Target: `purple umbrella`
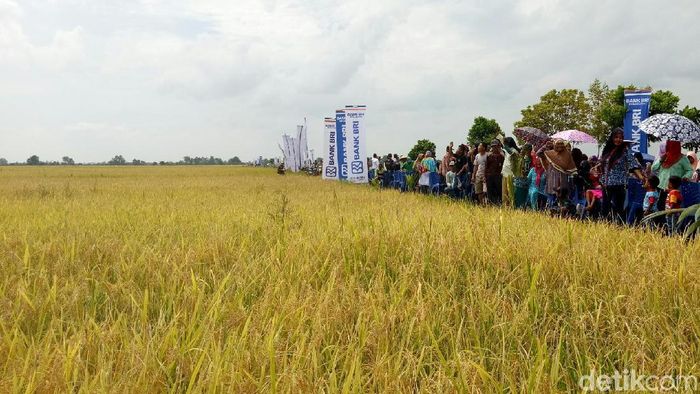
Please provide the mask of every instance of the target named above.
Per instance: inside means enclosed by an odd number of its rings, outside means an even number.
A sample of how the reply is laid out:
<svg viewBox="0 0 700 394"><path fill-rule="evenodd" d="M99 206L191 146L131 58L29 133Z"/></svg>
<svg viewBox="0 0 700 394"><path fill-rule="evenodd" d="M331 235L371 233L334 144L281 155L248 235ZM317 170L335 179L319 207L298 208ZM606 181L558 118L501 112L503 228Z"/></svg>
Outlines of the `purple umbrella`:
<svg viewBox="0 0 700 394"><path fill-rule="evenodd" d="M554 139L561 139L572 142L587 143L597 143L597 140L592 136L584 132L577 130L566 130L554 134L552 137Z"/></svg>
<svg viewBox="0 0 700 394"><path fill-rule="evenodd" d="M536 128L532 127L519 127L514 130L513 134L520 139L524 141L533 145L533 149L536 151L542 147L550 138L547 134Z"/></svg>

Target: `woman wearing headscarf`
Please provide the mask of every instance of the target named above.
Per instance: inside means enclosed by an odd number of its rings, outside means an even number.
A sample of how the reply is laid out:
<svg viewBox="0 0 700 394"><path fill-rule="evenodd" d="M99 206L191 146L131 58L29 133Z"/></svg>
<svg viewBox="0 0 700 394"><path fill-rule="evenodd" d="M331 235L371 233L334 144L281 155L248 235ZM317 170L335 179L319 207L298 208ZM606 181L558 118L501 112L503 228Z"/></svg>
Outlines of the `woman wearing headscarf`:
<svg viewBox="0 0 700 394"><path fill-rule="evenodd" d="M622 129L618 127L611 132L607 140L601 155L600 162L600 166L601 176L600 181L603 188L603 198L602 213L606 216L612 213L614 220L624 220L625 216L624 211L625 209L624 204L626 197L628 180L630 173L634 173L640 180L644 179L636 160L624 139L624 133Z"/></svg>
<svg viewBox="0 0 700 394"><path fill-rule="evenodd" d="M677 176L684 180L691 180L693 173L693 169L687 156L683 155L681 151L681 142L668 140L665 145L665 153L656 160L652 166L652 171L656 172L659 179L659 188L665 191L668 187L668 182L670 177ZM659 199L664 200L663 196Z"/></svg>
<svg viewBox="0 0 700 394"><path fill-rule="evenodd" d="M687 155L690 164L693 170L693 174L690 180L693 182L699 182L700 180L700 171L698 170L699 166L697 154L694 152L689 152Z"/></svg>
<svg viewBox="0 0 700 394"><path fill-rule="evenodd" d="M588 174L589 169L587 160L584 160L584 155L578 147L571 149L572 156L574 163L577 168L577 174L573 178L573 188L572 193L579 199L577 200L582 200L584 195L586 184L586 178Z"/></svg>
<svg viewBox="0 0 700 394"><path fill-rule="evenodd" d="M534 210L538 210L538 202L540 194L545 192L546 180L545 170L541 163L540 159L533 155L532 160L533 164L528 173L527 179L528 183L528 198L529 206Z"/></svg>
<svg viewBox="0 0 700 394"><path fill-rule="evenodd" d="M549 141L537 152L540 158L545 171L547 181L545 191L549 195L555 195L561 190L571 191L569 177L576 173L577 169L570 151L566 147L565 140L558 139L553 142Z"/></svg>
<svg viewBox="0 0 700 394"><path fill-rule="evenodd" d="M513 192L511 197L513 200L515 208L525 208L528 198L528 191L529 185L527 179L531 165L532 144L527 144L523 145L522 149L517 147L517 145L512 137L506 137L504 140L504 147L509 154L508 158L512 175Z"/></svg>

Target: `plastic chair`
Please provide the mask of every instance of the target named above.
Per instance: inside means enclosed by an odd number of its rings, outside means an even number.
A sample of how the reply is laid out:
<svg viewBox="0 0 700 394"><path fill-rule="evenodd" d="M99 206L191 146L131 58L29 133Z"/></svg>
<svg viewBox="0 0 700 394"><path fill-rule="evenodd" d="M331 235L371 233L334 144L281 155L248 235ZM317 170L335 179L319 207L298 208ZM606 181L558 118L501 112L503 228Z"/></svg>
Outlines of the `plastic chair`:
<svg viewBox="0 0 700 394"><path fill-rule="evenodd" d="M429 175L429 193L432 194L439 195L440 193L440 177L438 173L436 172L430 172Z"/></svg>
<svg viewBox="0 0 700 394"><path fill-rule="evenodd" d="M401 190L402 192L407 190L407 178L405 173L401 171L394 171L392 185L393 188Z"/></svg>
<svg viewBox="0 0 700 394"><path fill-rule="evenodd" d="M382 187L385 188L390 188L393 181L393 175L394 171L385 171L383 174L382 183Z"/></svg>
<svg viewBox="0 0 700 394"><path fill-rule="evenodd" d="M629 178L628 180L626 201L625 205L627 213L627 217L626 221L628 225L633 225L639 221L643 215L643 203L646 192L641 181L635 178Z"/></svg>
<svg viewBox="0 0 700 394"><path fill-rule="evenodd" d="M680 190L683 197L682 206L684 208L700 203L700 183L690 182L682 182L681 185Z"/></svg>
<svg viewBox="0 0 700 394"><path fill-rule="evenodd" d="M686 208L696 204L700 203L700 183L690 182L682 182L680 189L683 199L681 204L682 208ZM687 226L691 224L695 221L695 217L691 215L685 219L679 226L679 231L683 232Z"/></svg>

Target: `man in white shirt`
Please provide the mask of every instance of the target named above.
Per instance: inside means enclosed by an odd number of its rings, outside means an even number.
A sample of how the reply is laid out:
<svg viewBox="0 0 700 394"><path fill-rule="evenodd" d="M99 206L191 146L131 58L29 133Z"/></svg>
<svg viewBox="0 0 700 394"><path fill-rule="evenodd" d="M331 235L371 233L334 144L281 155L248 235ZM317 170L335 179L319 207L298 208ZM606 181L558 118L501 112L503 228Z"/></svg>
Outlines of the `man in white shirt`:
<svg viewBox="0 0 700 394"><path fill-rule="evenodd" d="M376 177L378 168L379 166L379 161L378 157L376 153L374 153L372 158L371 160L370 175L370 179L372 179Z"/></svg>

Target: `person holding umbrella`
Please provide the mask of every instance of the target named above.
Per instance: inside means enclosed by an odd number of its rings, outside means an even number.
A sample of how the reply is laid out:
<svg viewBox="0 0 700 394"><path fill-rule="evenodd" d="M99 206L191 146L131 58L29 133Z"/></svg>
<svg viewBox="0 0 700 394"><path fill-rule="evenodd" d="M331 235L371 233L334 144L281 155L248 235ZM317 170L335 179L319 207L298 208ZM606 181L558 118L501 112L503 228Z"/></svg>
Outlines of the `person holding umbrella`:
<svg viewBox="0 0 700 394"><path fill-rule="evenodd" d="M669 178L675 176L685 181L689 181L693 175L693 169L687 157L681 153L681 144L679 141L667 140L665 146L664 153L653 163L651 170L656 173L659 179L660 197L659 199L661 206L664 206L668 193Z"/></svg>
<svg viewBox="0 0 700 394"><path fill-rule="evenodd" d="M613 130L609 136L602 152L600 161L601 165L601 183L603 187L603 200L602 211L604 216L612 215L613 221L623 221L625 217L625 208L624 204L626 199L628 178L630 173L634 173L640 180L644 181L644 177L637 162L634 158L628 142L624 140L624 133L623 129L618 127Z"/></svg>
<svg viewBox="0 0 700 394"><path fill-rule="evenodd" d="M678 141L667 140L665 146L665 153L655 160L652 166L652 171L658 174L659 180L659 187L663 190L668 189L668 181L671 176L677 176L682 179L687 181L691 179L693 175L693 169L687 156L683 155L681 151L681 143Z"/></svg>

